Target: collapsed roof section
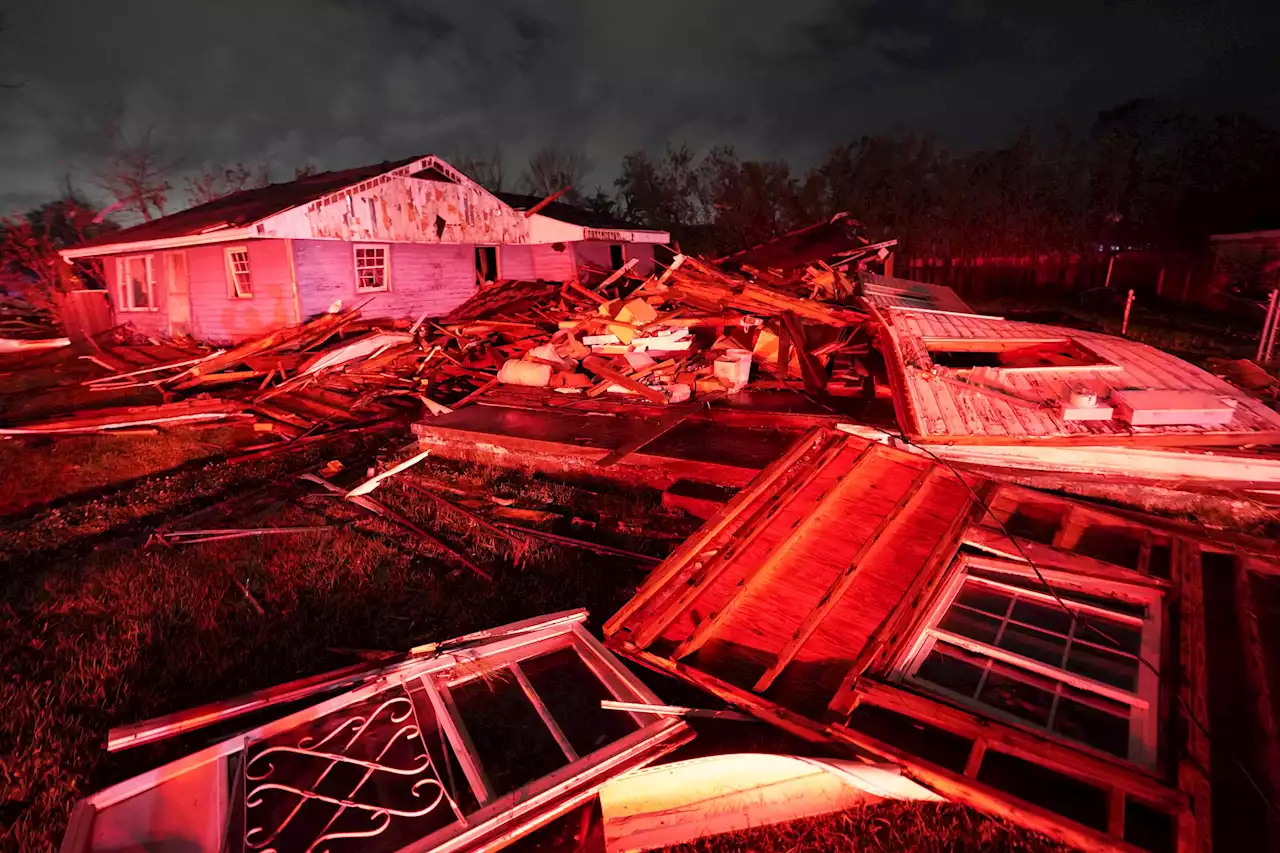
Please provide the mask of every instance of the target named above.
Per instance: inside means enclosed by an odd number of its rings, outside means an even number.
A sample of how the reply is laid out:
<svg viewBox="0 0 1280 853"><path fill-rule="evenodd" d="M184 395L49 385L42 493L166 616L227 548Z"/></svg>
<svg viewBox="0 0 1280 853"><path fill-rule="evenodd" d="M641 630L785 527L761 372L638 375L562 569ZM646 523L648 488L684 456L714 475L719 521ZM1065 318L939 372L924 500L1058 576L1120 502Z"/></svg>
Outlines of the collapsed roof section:
<svg viewBox="0 0 1280 853"><path fill-rule="evenodd" d="M681 720L602 708L602 699L654 705L658 699L581 627L587 613L579 610L511 625L421 649L399 661L361 673L311 680L308 687L226 703L138 726L115 740L118 746L150 741L253 711L283 713L278 718L85 799L76 808L62 846L63 853L146 848L221 853L228 850L358 850L480 851L500 848L590 798L606 779L654 760L693 736ZM286 713L300 701L312 701L307 708Z"/></svg>
<svg viewBox="0 0 1280 853"><path fill-rule="evenodd" d="M653 571L637 593L605 626L608 646L674 675L797 735L897 763L915 780L942 794L1089 850L1206 850L1209 838L1209 751L1202 574L1222 549L1184 528L1162 526L1030 490L959 475L944 466L824 428L808 433ZM1259 560L1247 547L1236 559Z"/></svg>

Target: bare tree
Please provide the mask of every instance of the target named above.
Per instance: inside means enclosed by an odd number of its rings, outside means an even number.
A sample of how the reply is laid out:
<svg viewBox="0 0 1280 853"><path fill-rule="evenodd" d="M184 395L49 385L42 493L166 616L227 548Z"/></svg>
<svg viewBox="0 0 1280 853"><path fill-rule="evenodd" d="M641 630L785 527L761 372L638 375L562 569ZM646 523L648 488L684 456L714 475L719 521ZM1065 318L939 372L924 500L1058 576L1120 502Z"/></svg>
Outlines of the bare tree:
<svg viewBox="0 0 1280 853"><path fill-rule="evenodd" d="M167 158L153 126L133 135L126 133L117 120L110 127L111 149L95 179L95 184L112 195L120 205L120 209L135 212L148 222L157 216L163 215L169 192L172 188L169 177L173 169L173 162Z"/></svg>
<svg viewBox="0 0 1280 853"><path fill-rule="evenodd" d="M486 153L474 152L462 152L450 158L449 162L465 175L492 192L501 192L504 188L504 177L503 162L500 150L495 147Z"/></svg>
<svg viewBox="0 0 1280 853"><path fill-rule="evenodd" d="M268 164L264 162L252 168L238 162L233 165L217 169L206 170L197 178L188 178L186 182L187 193L192 205L198 205L213 201L243 190L267 186L270 181Z"/></svg>
<svg viewBox="0 0 1280 853"><path fill-rule="evenodd" d="M565 188L578 186L594 166L582 150L551 146L544 146L534 153L522 178L523 188L529 193L545 197ZM569 199L577 201L580 195L575 189L566 194Z"/></svg>

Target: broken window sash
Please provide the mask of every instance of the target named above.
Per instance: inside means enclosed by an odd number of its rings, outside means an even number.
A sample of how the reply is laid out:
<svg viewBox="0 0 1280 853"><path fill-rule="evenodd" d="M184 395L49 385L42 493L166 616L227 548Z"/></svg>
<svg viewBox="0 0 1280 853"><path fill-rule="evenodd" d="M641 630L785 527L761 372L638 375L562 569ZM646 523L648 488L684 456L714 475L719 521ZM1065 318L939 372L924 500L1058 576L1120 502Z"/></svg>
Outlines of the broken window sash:
<svg viewBox="0 0 1280 853"><path fill-rule="evenodd" d="M1032 727L1151 768L1156 762L1159 678L1142 660L1159 667L1162 600L1159 590L1042 571L1066 607L1066 611L1027 566L966 556L894 674L897 678L986 713L994 718Z"/></svg>
<svg viewBox="0 0 1280 853"><path fill-rule="evenodd" d="M388 247L384 245L357 244L354 249L355 255L355 272L357 292L377 292L389 290L388 259Z"/></svg>
<svg viewBox="0 0 1280 853"><path fill-rule="evenodd" d="M483 634L479 644L389 664L351 689L83 800L63 848L66 852L177 845L191 851L254 850L466 850L530 831L580 802L611 776L654 759L690 737L683 722L600 709L600 699L649 704L659 700L580 627L586 612L547 616L543 624L525 622Z"/></svg>
<svg viewBox="0 0 1280 853"><path fill-rule="evenodd" d="M153 255L144 255L122 258L117 261L117 295L118 311L146 311L157 310L154 296Z"/></svg>
<svg viewBox="0 0 1280 853"><path fill-rule="evenodd" d="M253 293L248 250L244 247L227 248L225 253L229 288L229 295L233 298L252 298Z"/></svg>

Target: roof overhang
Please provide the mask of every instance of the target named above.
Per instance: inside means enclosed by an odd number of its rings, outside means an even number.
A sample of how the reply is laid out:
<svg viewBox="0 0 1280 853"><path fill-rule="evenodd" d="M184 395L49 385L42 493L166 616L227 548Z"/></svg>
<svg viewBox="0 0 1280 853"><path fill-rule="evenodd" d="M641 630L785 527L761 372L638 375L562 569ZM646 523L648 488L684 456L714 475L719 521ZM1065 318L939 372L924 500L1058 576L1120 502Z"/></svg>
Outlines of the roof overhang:
<svg viewBox="0 0 1280 853"><path fill-rule="evenodd" d="M60 250L59 254L64 261L122 254L129 254L180 248L259 238L253 225L244 227L231 229L219 229L208 233L140 241L131 241Z"/></svg>
<svg viewBox="0 0 1280 853"><path fill-rule="evenodd" d="M591 240L614 243L641 243L664 244L669 243L671 238L668 232L637 229L604 229L581 226L539 213L530 217L530 243L538 244L578 242Z"/></svg>

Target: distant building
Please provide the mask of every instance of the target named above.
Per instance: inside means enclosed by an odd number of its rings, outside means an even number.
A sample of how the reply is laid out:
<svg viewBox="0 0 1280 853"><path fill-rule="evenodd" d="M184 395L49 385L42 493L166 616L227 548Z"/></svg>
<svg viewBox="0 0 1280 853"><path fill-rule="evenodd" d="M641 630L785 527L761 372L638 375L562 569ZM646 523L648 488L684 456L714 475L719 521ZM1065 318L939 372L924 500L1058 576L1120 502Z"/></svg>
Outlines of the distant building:
<svg viewBox="0 0 1280 853"><path fill-rule="evenodd" d="M348 307L373 297L362 313L377 318L444 314L471 296L483 282L504 279L564 280L577 277L582 266L615 270L634 257L636 274L647 275L653 270L655 244L670 242L666 232L635 228L610 217L554 202L530 214L538 198L491 193L434 155L305 177L295 181L247 190L63 250L63 259L102 259L117 323L129 322L140 332L159 335L184 334L205 341L237 341L300 322L326 310L339 299Z"/></svg>

